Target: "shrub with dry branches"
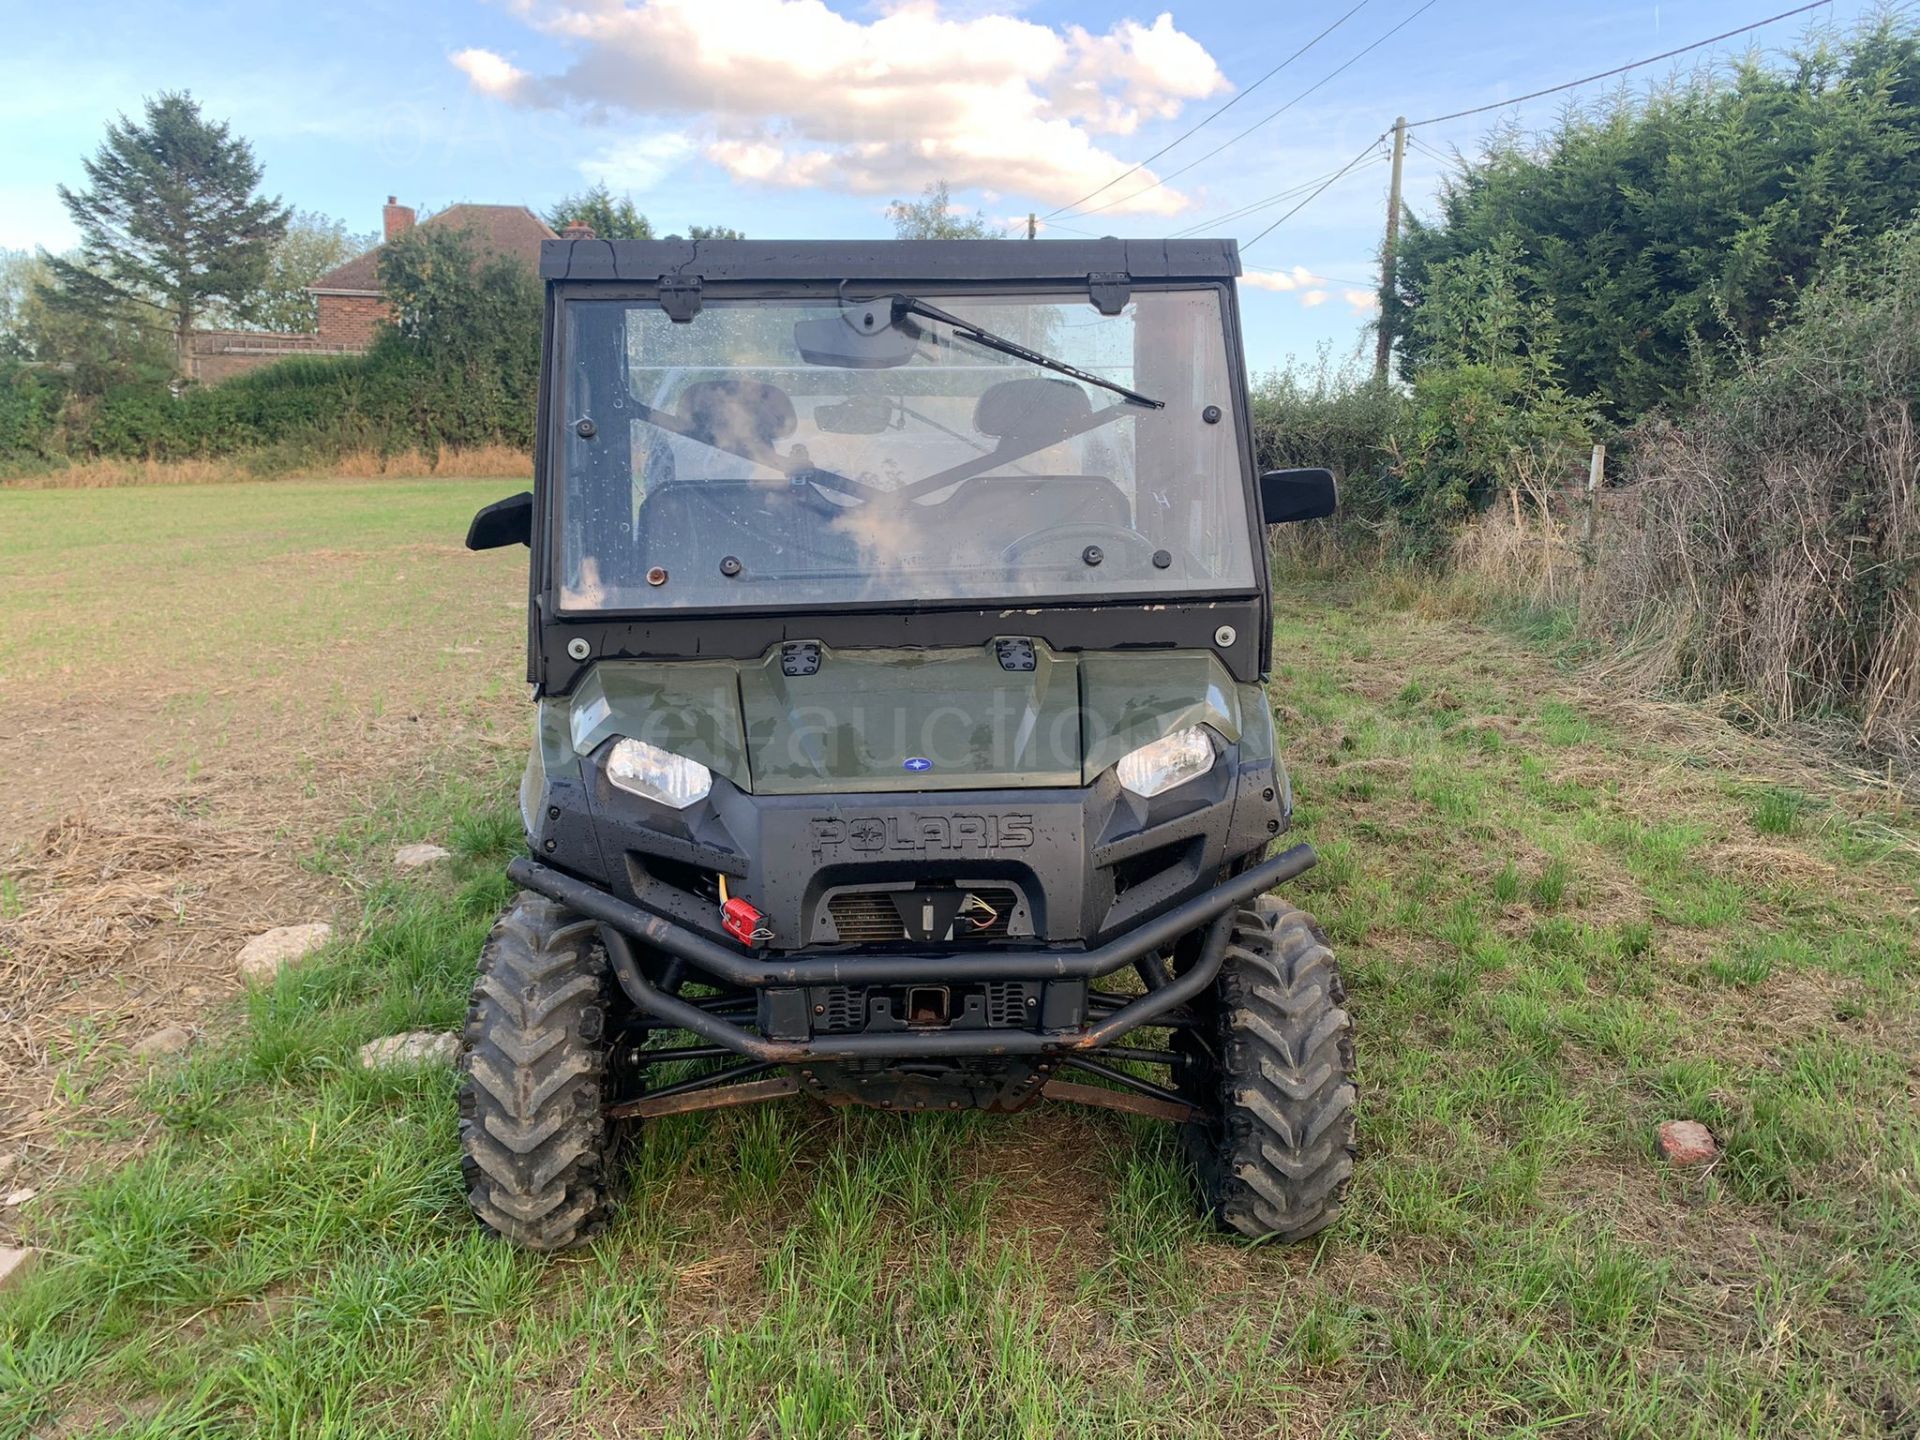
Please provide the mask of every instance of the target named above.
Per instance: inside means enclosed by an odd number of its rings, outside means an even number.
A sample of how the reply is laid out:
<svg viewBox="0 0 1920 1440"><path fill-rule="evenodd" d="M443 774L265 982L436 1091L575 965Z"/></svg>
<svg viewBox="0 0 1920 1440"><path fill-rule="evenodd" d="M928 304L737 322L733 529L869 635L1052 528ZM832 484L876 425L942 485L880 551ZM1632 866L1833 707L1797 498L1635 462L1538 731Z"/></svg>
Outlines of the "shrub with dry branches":
<svg viewBox="0 0 1920 1440"><path fill-rule="evenodd" d="M1621 642L1621 663L1653 682L1700 691L1741 690L1777 719L1843 714L1857 722L1865 745L1909 754L1920 748L1920 445L1914 414L1920 399L1920 227L1918 223L1892 233L1859 260L1838 266L1805 294L1792 320L1777 330L1753 359L1682 421L1645 420L1633 434L1628 479L1582 599L1582 621Z"/></svg>

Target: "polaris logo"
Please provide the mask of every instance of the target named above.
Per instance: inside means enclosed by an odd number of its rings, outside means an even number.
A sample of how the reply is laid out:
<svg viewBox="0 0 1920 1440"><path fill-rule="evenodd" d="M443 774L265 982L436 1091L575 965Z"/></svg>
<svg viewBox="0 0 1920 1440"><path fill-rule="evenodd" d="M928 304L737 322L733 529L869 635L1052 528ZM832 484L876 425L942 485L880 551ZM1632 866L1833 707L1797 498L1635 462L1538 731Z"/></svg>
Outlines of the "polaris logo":
<svg viewBox="0 0 1920 1440"><path fill-rule="evenodd" d="M1031 847L1034 837L1032 814L932 814L916 813L816 818L809 825L815 858L831 858L845 851L864 856L974 853Z"/></svg>

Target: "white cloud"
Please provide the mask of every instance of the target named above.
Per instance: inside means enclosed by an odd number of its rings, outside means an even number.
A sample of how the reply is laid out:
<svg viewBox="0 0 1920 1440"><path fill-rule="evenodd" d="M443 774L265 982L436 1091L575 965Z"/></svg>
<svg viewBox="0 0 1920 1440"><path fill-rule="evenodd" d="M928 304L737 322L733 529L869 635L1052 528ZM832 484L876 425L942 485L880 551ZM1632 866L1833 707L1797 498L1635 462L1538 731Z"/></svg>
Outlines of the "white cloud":
<svg viewBox="0 0 1920 1440"><path fill-rule="evenodd" d="M511 103L580 109L601 120L619 113L691 119L705 156L737 179L789 186L833 186L873 196L911 194L932 178L945 178L958 189L991 189L1054 204L1071 202L1126 169L1127 160L1095 143L1095 134L1131 134L1145 119L1163 119L1230 86L1209 53L1163 13L1150 25L1124 20L1099 36L1075 25L1060 29L1009 15L943 11L936 0L911 0L870 20L849 18L818 0L520 0L515 12L573 52L573 62L559 74L531 75L492 51L466 48L451 58L478 92ZM1190 203L1178 190L1161 186L1113 209L1171 216Z"/></svg>
<svg viewBox="0 0 1920 1440"><path fill-rule="evenodd" d="M682 132L669 131L619 140L594 156L579 162L576 168L588 179L604 183L614 190L647 190L659 183L694 147L694 142Z"/></svg>
<svg viewBox="0 0 1920 1440"><path fill-rule="evenodd" d="M522 92L529 77L502 57L484 49L470 48L458 52L450 57L452 64L467 75L472 86L482 93L498 98L513 98Z"/></svg>
<svg viewBox="0 0 1920 1440"><path fill-rule="evenodd" d="M1288 292L1310 288L1316 277L1302 266L1296 265L1289 271L1248 270L1242 278L1242 283L1257 288L1280 292Z"/></svg>
<svg viewBox="0 0 1920 1440"><path fill-rule="evenodd" d="M1342 297L1356 315L1369 315L1378 310L1378 297L1374 291L1356 288L1342 290Z"/></svg>
<svg viewBox="0 0 1920 1440"><path fill-rule="evenodd" d="M1329 297L1325 290L1314 289L1307 291L1301 295L1300 300L1301 305L1306 308L1314 308L1326 302Z"/></svg>
<svg viewBox="0 0 1920 1440"><path fill-rule="evenodd" d="M1092 129L1131 135L1143 116L1171 119L1186 101L1204 98L1226 85L1213 59L1199 43L1174 28L1171 15L1163 12L1150 28L1126 19L1104 36L1094 36L1081 27L1072 25L1067 33L1073 59L1069 71L1051 90L1056 107L1084 119Z"/></svg>

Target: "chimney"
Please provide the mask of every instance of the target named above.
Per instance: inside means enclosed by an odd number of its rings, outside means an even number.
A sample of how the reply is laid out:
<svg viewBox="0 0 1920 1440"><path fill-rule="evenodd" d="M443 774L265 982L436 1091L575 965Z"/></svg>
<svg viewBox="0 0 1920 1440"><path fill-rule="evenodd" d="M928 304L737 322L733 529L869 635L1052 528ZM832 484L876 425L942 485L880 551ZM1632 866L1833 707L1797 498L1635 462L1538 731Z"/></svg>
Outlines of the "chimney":
<svg viewBox="0 0 1920 1440"><path fill-rule="evenodd" d="M570 240L590 240L596 238L595 232L591 226L580 220L576 219L568 223L561 231L561 237Z"/></svg>
<svg viewBox="0 0 1920 1440"><path fill-rule="evenodd" d="M411 231L415 223L415 212L412 207L399 205L395 196L389 194L383 212L384 241L393 242Z"/></svg>

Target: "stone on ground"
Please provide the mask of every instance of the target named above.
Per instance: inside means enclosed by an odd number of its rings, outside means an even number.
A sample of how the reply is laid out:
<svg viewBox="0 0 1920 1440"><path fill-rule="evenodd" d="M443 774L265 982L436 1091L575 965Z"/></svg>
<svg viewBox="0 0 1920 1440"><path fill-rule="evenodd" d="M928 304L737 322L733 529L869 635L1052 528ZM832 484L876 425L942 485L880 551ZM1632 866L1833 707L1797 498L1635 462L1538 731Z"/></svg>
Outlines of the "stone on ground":
<svg viewBox="0 0 1920 1440"><path fill-rule="evenodd" d="M362 1046L359 1055L361 1065L368 1069L392 1069L434 1065L448 1065L454 1062L460 1051L460 1037L454 1033L415 1031L377 1039Z"/></svg>
<svg viewBox="0 0 1920 1440"><path fill-rule="evenodd" d="M138 1058L151 1058L178 1053L186 1049L191 1042L191 1033L181 1026L169 1025L153 1032L131 1046L131 1053Z"/></svg>
<svg viewBox="0 0 1920 1440"><path fill-rule="evenodd" d="M287 965L304 957L325 944L331 938L332 928L326 921L308 924L278 927L251 938L239 953L237 960L239 970L246 979L269 980Z"/></svg>
<svg viewBox="0 0 1920 1440"><path fill-rule="evenodd" d="M9 1285L22 1279L34 1262L37 1252L31 1249L11 1247L0 1245L0 1292L5 1291Z"/></svg>
<svg viewBox="0 0 1920 1440"><path fill-rule="evenodd" d="M1704 1125L1694 1121L1678 1120L1661 1123L1658 1129L1658 1142L1661 1153L1668 1162L1677 1166L1700 1164L1714 1159L1718 1153L1718 1147L1711 1133Z"/></svg>
<svg viewBox="0 0 1920 1440"><path fill-rule="evenodd" d="M451 858L451 852L442 846L429 843L416 843L401 847L395 852L394 861L396 868L407 870L420 869L436 865Z"/></svg>
<svg viewBox="0 0 1920 1440"><path fill-rule="evenodd" d="M38 1192L34 1187L22 1187L7 1193L4 1197L0 1197L0 1207L11 1208L21 1206L32 1200Z"/></svg>

